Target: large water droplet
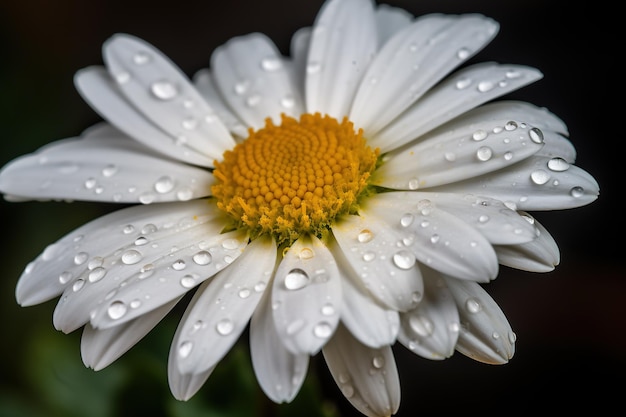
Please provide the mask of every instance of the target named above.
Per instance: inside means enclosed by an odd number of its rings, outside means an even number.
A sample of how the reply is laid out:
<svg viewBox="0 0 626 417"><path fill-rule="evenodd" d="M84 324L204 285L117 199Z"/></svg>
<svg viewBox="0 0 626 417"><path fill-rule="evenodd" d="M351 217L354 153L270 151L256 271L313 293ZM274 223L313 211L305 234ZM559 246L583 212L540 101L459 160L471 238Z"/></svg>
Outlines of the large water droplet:
<svg viewBox="0 0 626 417"><path fill-rule="evenodd" d="M166 193L170 191L174 188L174 180L169 176L162 176L156 181L154 185L154 189L159 193Z"/></svg>
<svg viewBox="0 0 626 417"><path fill-rule="evenodd" d="M164 81L158 81L152 84L150 90L155 97L161 100L170 100L174 98L178 95L178 91L175 85L168 81L162 80Z"/></svg>
<svg viewBox="0 0 626 417"><path fill-rule="evenodd" d="M482 146L478 150L477 149L476 156L478 160L484 162L489 160L493 156L493 152L492 149L486 146Z"/></svg>
<svg viewBox="0 0 626 417"><path fill-rule="evenodd" d="M121 301L113 301L109 306L107 312L108 316L112 319L115 320L119 319L125 315L127 311L127 307L125 303Z"/></svg>
<svg viewBox="0 0 626 417"><path fill-rule="evenodd" d="M196 278L194 275L188 274L184 276L183 276L180 281L181 285L185 288L193 288L196 284Z"/></svg>
<svg viewBox="0 0 626 417"><path fill-rule="evenodd" d="M231 319L226 318L221 320L216 324L216 329L219 334L224 336L230 334L234 329L234 324Z"/></svg>
<svg viewBox="0 0 626 417"><path fill-rule="evenodd" d="M373 233L368 229L362 229L357 236L357 239L359 243L366 243L372 240L373 238Z"/></svg>
<svg viewBox="0 0 626 417"><path fill-rule="evenodd" d="M530 177L533 183L540 185L546 184L549 181L550 177L549 173L544 170L536 170L531 173Z"/></svg>
<svg viewBox="0 0 626 417"><path fill-rule="evenodd" d="M185 261L181 259L177 259L172 265L172 268L177 271L179 271L185 269L186 265Z"/></svg>
<svg viewBox="0 0 626 417"><path fill-rule="evenodd" d="M531 140L535 143L540 144L544 142L544 138L543 133L540 129L536 128L531 128L528 133Z"/></svg>
<svg viewBox="0 0 626 417"><path fill-rule="evenodd" d="M106 269L102 267L98 267L94 269L88 274L88 278L89 282L93 283L101 280L106 274Z"/></svg>
<svg viewBox="0 0 626 417"><path fill-rule="evenodd" d="M196 264L201 265L207 265L211 263L212 261L212 257L211 253L205 250L201 251L200 251L193 255L192 259Z"/></svg>
<svg viewBox="0 0 626 417"><path fill-rule="evenodd" d="M132 250L128 250L122 255L121 259L124 264L129 265L135 264L142 260L143 256L142 255L139 251L131 249Z"/></svg>
<svg viewBox="0 0 626 417"><path fill-rule="evenodd" d="M316 337L321 338L328 338L332 333L332 327L329 323L325 322L320 322L314 326L313 332Z"/></svg>
<svg viewBox="0 0 626 417"><path fill-rule="evenodd" d="M558 172L566 171L570 166L570 164L562 158L558 157L557 157L550 159L547 164L548 168L553 171Z"/></svg>
<svg viewBox="0 0 626 417"><path fill-rule="evenodd" d="M482 308L481 305L477 299L473 298L468 298L465 303L465 306L468 312L474 314L480 312Z"/></svg>
<svg viewBox="0 0 626 417"><path fill-rule="evenodd" d="M398 268L406 270L414 266L416 261L415 255L407 250L402 250L393 255L393 262Z"/></svg>
<svg viewBox="0 0 626 417"><path fill-rule="evenodd" d="M178 353L179 357L184 358L188 357L191 352L193 348L193 343L190 341L184 341L179 345L178 349Z"/></svg>
<svg viewBox="0 0 626 417"><path fill-rule="evenodd" d="M286 288L290 290L297 290L305 287L309 283L310 279L307 273L301 269L297 268L292 270L286 275L284 283Z"/></svg>

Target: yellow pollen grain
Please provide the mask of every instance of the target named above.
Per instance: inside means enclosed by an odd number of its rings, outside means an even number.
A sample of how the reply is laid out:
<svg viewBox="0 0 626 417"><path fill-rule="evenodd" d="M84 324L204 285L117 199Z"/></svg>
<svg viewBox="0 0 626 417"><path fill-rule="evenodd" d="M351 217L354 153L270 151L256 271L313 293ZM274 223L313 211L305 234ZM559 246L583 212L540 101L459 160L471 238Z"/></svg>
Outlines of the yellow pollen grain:
<svg viewBox="0 0 626 417"><path fill-rule="evenodd" d="M256 131L250 129L248 138L233 149L224 153L223 161L215 161L214 175L217 180L211 191L218 201L218 207L232 216L240 226L249 227L252 237L268 233L274 235L279 243L290 243L304 233L311 233L322 237L338 214L356 212L357 197L366 187L379 155L379 149L372 150L366 143L362 130L355 131L352 123L346 117L340 122L331 117L317 114L302 114L299 120L282 114L281 125L275 125L269 117L264 127Z"/></svg>

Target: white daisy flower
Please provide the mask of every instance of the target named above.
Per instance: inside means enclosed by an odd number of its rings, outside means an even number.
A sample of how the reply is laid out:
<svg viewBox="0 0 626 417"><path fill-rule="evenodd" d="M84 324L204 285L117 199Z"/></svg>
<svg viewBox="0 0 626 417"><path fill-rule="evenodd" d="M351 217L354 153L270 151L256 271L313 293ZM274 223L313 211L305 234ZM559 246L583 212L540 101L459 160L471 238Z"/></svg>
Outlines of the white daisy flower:
<svg viewBox="0 0 626 417"><path fill-rule="evenodd" d="M494 100L541 78L540 71L524 66L491 62L463 65L495 37L499 24L479 14L410 16L406 11L365 0L327 0L313 24L294 33L289 57L282 56L273 42L259 32L235 38L214 50L209 67L189 78L155 47L126 33L113 36L103 46L104 65L79 70L74 81L81 95L105 121L77 137L56 142L8 163L0 173L0 190L8 200L80 200L132 204L80 227L44 250L23 272L16 289L17 302L26 307L59 297L53 317L55 328L67 333L83 328L81 350L85 365L97 370L107 367L146 335L189 291L195 291L175 334L168 361L169 384L174 397L185 401L197 392L249 324L252 364L262 390L276 403L292 401L302 385L311 356L321 353L344 396L365 416L388 416L399 410L400 386L392 349L396 341L422 357L440 360L459 352L484 363L504 364L514 355L515 335L502 311L481 286L497 277L499 265L537 272L551 271L559 262L559 249L550 234L528 212L580 207L596 200L600 189L593 177L573 164L576 156L564 122L547 110L525 102Z"/></svg>

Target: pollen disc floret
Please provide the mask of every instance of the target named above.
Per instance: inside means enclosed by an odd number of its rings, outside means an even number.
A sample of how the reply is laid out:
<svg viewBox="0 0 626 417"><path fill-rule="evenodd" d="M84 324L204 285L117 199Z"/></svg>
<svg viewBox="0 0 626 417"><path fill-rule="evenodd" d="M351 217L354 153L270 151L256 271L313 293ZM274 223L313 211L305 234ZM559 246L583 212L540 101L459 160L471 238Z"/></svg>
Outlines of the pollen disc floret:
<svg viewBox="0 0 626 417"><path fill-rule="evenodd" d="M321 237L328 230L334 218L339 214L356 212L357 200L366 188L371 173L375 167L379 152L368 147L361 130L355 131L352 123L346 118L340 123L334 118L317 114L302 114L300 120L283 115L281 124L277 126L268 118L264 127L256 131L250 129L248 138L233 149L225 153L222 161L215 163L214 175L218 181L212 188L212 193L218 200L218 206L232 216L238 224L249 228L253 237L267 233L273 234L280 243L290 243L304 233L311 233Z"/></svg>

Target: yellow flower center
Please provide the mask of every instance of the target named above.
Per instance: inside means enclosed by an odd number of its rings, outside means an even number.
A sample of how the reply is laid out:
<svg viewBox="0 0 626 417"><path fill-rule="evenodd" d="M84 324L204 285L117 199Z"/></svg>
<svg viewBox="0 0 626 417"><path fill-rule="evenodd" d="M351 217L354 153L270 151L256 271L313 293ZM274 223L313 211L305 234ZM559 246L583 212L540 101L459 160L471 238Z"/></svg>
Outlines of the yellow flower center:
<svg viewBox="0 0 626 417"><path fill-rule="evenodd" d="M316 113L302 115L299 120L283 115L281 124L277 126L268 118L264 127L256 131L249 129L249 138L224 154L223 161L216 161L213 173L218 182L212 187L212 193L218 200L218 207L231 215L239 227L248 227L252 237L268 233L273 234L279 243L290 244L302 234L310 233L323 238L338 214L357 212L357 199L366 188L369 177L376 166L379 150L372 150L366 143L361 130L355 132L353 125L346 117L340 124L336 119Z"/></svg>

